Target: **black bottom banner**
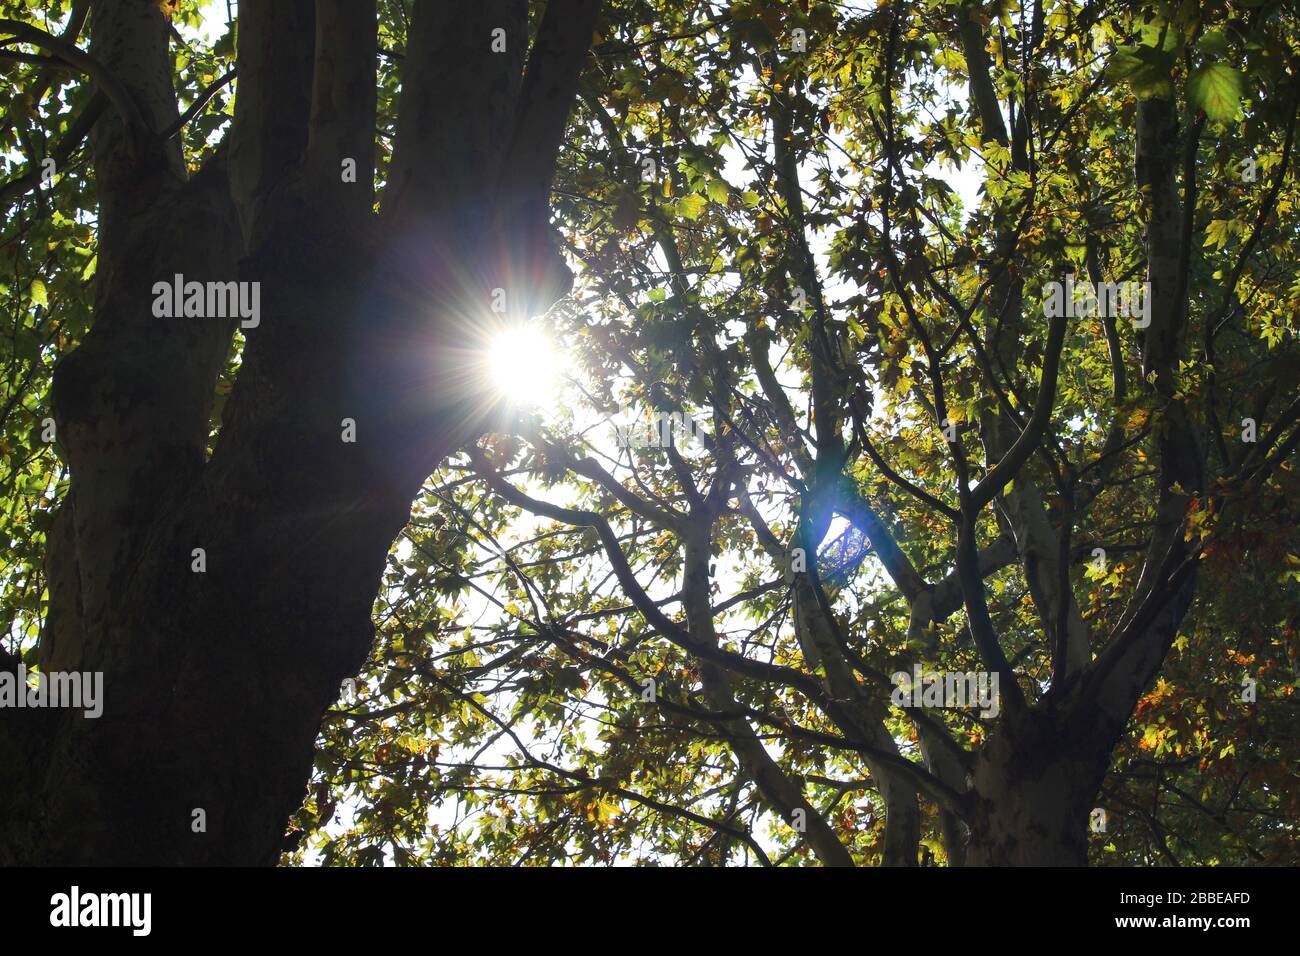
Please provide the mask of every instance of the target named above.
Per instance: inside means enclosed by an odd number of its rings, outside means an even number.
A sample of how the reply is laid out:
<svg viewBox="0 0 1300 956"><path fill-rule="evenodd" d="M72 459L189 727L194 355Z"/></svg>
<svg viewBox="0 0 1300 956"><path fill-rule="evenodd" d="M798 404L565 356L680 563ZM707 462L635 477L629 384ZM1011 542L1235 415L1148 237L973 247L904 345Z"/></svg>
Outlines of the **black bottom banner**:
<svg viewBox="0 0 1300 956"><path fill-rule="evenodd" d="M827 932L842 924L846 937L862 939L864 930L930 935L941 949L963 942L979 946L1013 933L1043 931L1058 939L1141 936L1174 939L1193 933L1222 942L1244 933L1288 927L1293 869L943 869L844 871L786 869L774 871L461 869L0 870L0 895L17 940L49 934L128 943L149 939L176 943L291 939L295 942L428 941L430 931L459 929L487 940L521 932L553 934L600 932L603 938L688 939L697 944L714 938L734 944L742 936L806 925L823 946Z"/></svg>

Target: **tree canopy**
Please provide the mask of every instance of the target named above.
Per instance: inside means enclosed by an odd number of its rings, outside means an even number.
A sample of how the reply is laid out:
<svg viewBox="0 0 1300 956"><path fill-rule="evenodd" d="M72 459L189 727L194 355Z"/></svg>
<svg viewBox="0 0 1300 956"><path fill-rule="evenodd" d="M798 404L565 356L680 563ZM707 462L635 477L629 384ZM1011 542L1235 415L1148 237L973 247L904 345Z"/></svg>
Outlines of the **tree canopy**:
<svg viewBox="0 0 1300 956"><path fill-rule="evenodd" d="M605 0L595 24L549 184L551 240L574 276L572 289L541 315L519 305L475 312L491 342L463 336L460 374L488 376L502 349L515 349L491 386L466 385L454 412L469 424L423 484L383 569L367 658L322 720L304 802L290 817L284 864L937 864L1060 860L1108 866L1296 863L1300 593L1300 320L1295 129L1300 101L1300 19L1283 0L1106 4L1076 1ZM107 222L89 130L131 102L97 60L78 62L88 3L0 1L2 187L0 484L6 653L37 670L60 580L46 559L73 476L53 414L55 368L97 324ZM224 160L244 79L241 21L219 3L162 2L179 119L163 133L192 177ZM421 2L379 0L374 80L375 212L403 176L399 129ZM916 705L898 694L898 674L984 675L998 691L994 707ZM250 327L231 339L214 380L207 454L219 448L230 394L245 376ZM457 224L485 215L475 194L440 196ZM1047 818L1063 821L1050 851L1026 849ZM490 5L470 37L490 50ZM249 641L241 667L271 667ZM527 4L534 38L546 4Z"/></svg>

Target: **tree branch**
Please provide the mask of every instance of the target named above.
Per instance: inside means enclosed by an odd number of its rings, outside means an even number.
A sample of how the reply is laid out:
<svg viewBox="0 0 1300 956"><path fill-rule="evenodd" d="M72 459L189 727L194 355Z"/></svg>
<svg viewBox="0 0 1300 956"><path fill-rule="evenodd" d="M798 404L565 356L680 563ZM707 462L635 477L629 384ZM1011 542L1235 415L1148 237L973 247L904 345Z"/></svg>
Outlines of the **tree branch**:
<svg viewBox="0 0 1300 956"><path fill-rule="evenodd" d="M32 25L9 19L0 19L0 32L5 32L30 45L43 49L82 72L92 79L114 107L139 144L152 138L153 134L145 118L130 92L105 65L93 56L79 49L73 44Z"/></svg>

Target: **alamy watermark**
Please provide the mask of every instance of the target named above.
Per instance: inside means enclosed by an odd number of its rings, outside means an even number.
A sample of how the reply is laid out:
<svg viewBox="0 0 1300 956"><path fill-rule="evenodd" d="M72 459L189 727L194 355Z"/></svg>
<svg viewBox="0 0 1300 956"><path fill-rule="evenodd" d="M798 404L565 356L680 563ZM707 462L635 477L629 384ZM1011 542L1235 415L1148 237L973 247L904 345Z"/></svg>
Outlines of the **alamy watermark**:
<svg viewBox="0 0 1300 956"><path fill-rule="evenodd" d="M653 411L647 415L641 415L625 410L613 424L615 440L619 448L641 449L674 447L678 449L692 452L702 448L703 427L697 419L684 412Z"/></svg>
<svg viewBox="0 0 1300 956"><path fill-rule="evenodd" d="M60 708L83 709L85 718L101 717L103 706L102 690L103 672L38 672L36 685L28 685L25 665L20 664L16 672L0 671L0 708Z"/></svg>
<svg viewBox="0 0 1300 956"><path fill-rule="evenodd" d="M1101 317L1124 317L1132 319L1135 328L1144 329L1150 325L1150 282L1093 283L1089 281L1075 282L1074 274L1068 274L1063 282L1050 281L1043 288L1043 312L1047 318L1092 316Z"/></svg>
<svg viewBox="0 0 1300 956"><path fill-rule="evenodd" d="M995 672L923 672L917 663L912 673L898 672L891 676L891 682L895 685L891 695L891 701L896 707L979 708L981 717L994 718L1000 713L999 690L999 675Z"/></svg>
<svg viewBox="0 0 1300 956"><path fill-rule="evenodd" d="M256 328L260 323L260 281L203 282L193 281L186 282L183 275L177 273L171 282L162 280L153 284L153 316L161 318L226 318L239 317L241 329Z"/></svg>
<svg viewBox="0 0 1300 956"><path fill-rule="evenodd" d="M50 926L61 928L96 927L130 927L134 936L149 936L151 931L151 893L143 892L124 893L90 892L82 893L77 885L73 885L68 893L57 893L51 896Z"/></svg>

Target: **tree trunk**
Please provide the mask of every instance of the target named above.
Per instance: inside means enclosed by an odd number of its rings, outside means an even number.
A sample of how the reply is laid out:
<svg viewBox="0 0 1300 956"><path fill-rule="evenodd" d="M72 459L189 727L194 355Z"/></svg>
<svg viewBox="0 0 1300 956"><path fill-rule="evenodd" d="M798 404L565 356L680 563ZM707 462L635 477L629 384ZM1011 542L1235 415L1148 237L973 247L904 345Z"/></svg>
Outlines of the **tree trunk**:
<svg viewBox="0 0 1300 956"><path fill-rule="evenodd" d="M1016 723L1007 722L979 755L973 774L974 791L969 821L970 835L965 862L969 866L1087 866L1087 838L1089 817L1106 768L1106 751L1100 751L1093 739L1080 739L1047 712L1032 712Z"/></svg>
<svg viewBox="0 0 1300 956"><path fill-rule="evenodd" d="M368 291L366 262L349 262L296 240L292 250L270 248L277 274L263 285L264 333L250 345L215 456L183 497L163 488L140 516L138 539L117 544L114 555L91 553L82 538L81 565L93 558L108 564L106 591L83 635L80 670L103 671L106 705L99 719L63 715L50 719L49 747L32 756L42 813L34 829L13 816L0 843L16 862L145 864L274 863L286 819L302 801L320 718L337 697L341 680L361 666L372 640L371 609L387 553L424 478L449 446L453 434L437 422L458 419L451 408L421 409L418 415L383 414L379 400L402 386L402 358L377 345L398 338L399 312ZM82 361L64 369L60 424L75 433L87 391L70 380L105 368L98 362ZM341 419L357 420L357 442L342 441ZM74 484L74 509L97 488ZM292 332L315 320L318 334L307 340ZM203 549L203 571L195 571L195 548ZM340 357L365 359L358 369ZM274 389L262 376L275 369Z"/></svg>
<svg viewBox="0 0 1300 956"><path fill-rule="evenodd" d="M557 0L548 7L522 79L527 23L523 0L492 0L460 20L473 39L443 50L442 5L421 4L408 48L408 74L395 165L402 187L385 197L403 216L375 217L372 186L376 10L361 0L249 0L240 15L240 91L232 139L188 182L174 140L164 149L155 134L176 119L165 12L145 0L95 6L92 49L120 76L145 116L134 128L109 115L94 130L102 230L93 329L57 369L53 391L59 444L71 467L72 486L49 557L52 606L40 650L46 664L103 674L103 715L61 710L8 710L0 731L0 864L272 864L282 852L286 820L303 800L321 718L372 646L371 612L387 555L421 486L449 451L487 426L492 404L464 372L491 315L492 289L505 288L516 317L548 307L571 281L549 237L545 202L559 142L594 27L597 0ZM154 283L179 273L188 280L260 283L260 308L211 458L207 452L214 388L236 324L234 318L159 317L152 312ZM424 182L453 183L476 203L471 231ZM478 152L430 156L429 125L462 133ZM494 56L480 39L499 23L512 30L512 57ZM442 104L465 122L429 121L428 104ZM355 160L356 182L340 179L340 159Z"/></svg>

